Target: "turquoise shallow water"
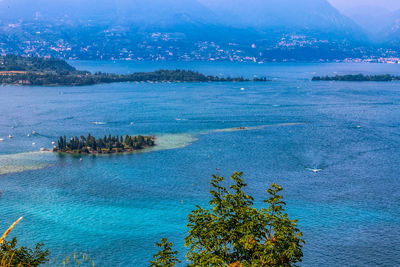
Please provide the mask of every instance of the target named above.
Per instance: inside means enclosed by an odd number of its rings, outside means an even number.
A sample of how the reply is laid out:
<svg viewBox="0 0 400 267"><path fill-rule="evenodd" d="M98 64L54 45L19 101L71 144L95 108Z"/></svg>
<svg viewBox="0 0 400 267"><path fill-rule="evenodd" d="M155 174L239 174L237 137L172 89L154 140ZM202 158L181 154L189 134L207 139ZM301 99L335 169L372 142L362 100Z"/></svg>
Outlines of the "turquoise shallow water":
<svg viewBox="0 0 400 267"><path fill-rule="evenodd" d="M244 171L249 185L248 189L260 204L270 183L276 182L284 187L290 215L298 219L306 241L303 266L400 266L400 217L400 156L399 151L400 83L354 83L310 82L311 76L337 73L383 73L400 74L400 67L396 65L350 64L281 64L177 63L82 62L72 62L81 69L111 71L122 73L163 68L189 68L216 75L265 75L275 81L268 83L213 83L143 84L126 83L85 87L0 87L0 138L7 139L0 143L0 229L4 229L20 216L25 217L13 232L23 244L31 245L36 241L44 242L51 251L53 259L62 258L74 252L86 252L94 258L98 266L146 266L156 249L153 244L164 236L173 241L183 257L185 252L183 244L187 214L198 204L207 204L210 175L217 172L228 177L234 170ZM43 146L48 147L60 135L81 135L89 132L96 136L107 134L155 134L159 137L157 149L148 153L94 157L61 156L37 151ZM255 127L248 131L222 130L241 126ZM309 168L323 169L317 175ZM10 140L5 137L10 134L15 137ZM36 130L36 135L26 136Z"/></svg>

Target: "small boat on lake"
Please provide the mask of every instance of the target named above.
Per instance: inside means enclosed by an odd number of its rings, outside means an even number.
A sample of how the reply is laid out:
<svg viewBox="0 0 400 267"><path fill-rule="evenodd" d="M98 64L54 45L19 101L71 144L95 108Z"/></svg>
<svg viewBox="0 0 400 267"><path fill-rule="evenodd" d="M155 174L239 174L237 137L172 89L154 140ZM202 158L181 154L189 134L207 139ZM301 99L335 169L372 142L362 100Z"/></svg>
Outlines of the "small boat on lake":
<svg viewBox="0 0 400 267"><path fill-rule="evenodd" d="M306 169L311 171L315 173L317 173L321 171L322 171L322 169L310 168L306 168Z"/></svg>

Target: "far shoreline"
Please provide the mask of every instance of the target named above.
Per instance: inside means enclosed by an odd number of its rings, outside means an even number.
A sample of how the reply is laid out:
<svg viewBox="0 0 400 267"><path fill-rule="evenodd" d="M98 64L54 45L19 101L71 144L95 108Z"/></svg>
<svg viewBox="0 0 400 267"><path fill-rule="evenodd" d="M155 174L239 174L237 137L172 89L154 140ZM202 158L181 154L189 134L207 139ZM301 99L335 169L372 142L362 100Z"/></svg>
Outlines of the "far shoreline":
<svg viewBox="0 0 400 267"><path fill-rule="evenodd" d="M264 82L271 81L264 77L259 78L255 76L252 80L242 76L232 77L222 77L209 75L205 75L197 71L188 70L175 68L174 70L166 69L161 69L153 71L137 72L126 74L117 74L113 72L104 72L98 71L93 73L85 70L79 70L69 64L65 60L54 58L27 57L12 55L0 56L0 84L30 86L46 86L50 87L63 86L83 86L99 84L107 84L125 82L147 82L151 83L168 82L245 82L253 81L254 82Z"/></svg>

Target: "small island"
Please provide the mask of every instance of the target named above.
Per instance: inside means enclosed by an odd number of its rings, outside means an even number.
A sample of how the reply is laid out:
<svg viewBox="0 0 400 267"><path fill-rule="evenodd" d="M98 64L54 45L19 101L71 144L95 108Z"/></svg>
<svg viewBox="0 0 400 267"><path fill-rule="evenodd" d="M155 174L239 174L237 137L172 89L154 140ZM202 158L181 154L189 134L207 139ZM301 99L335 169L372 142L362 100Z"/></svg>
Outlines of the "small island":
<svg viewBox="0 0 400 267"><path fill-rule="evenodd" d="M53 152L59 152L73 154L112 154L121 153L132 152L155 146L155 136L144 136L140 135L134 136L126 135L125 137L121 136L105 136L102 138L97 139L90 134L86 137L83 136L79 137L73 137L68 140L65 136L59 138L57 146L54 147Z"/></svg>
<svg viewBox="0 0 400 267"><path fill-rule="evenodd" d="M389 74L377 75L368 75L359 74L355 75L346 75L326 76L316 76L312 78L312 81L342 81L365 82L369 81L374 82L384 82L395 81L400 80L400 76L394 76Z"/></svg>
<svg viewBox="0 0 400 267"><path fill-rule="evenodd" d="M26 57L10 55L0 56L0 84L7 85L47 86L78 86L122 82L214 82L246 82L251 80L241 77L229 77L207 76L198 72L187 70L160 70L149 72L140 72L120 75L118 74L97 72L93 74L87 71L81 71L76 69L63 60L54 58ZM263 82L270 81L263 77L261 78L254 77L251 81L258 82Z"/></svg>

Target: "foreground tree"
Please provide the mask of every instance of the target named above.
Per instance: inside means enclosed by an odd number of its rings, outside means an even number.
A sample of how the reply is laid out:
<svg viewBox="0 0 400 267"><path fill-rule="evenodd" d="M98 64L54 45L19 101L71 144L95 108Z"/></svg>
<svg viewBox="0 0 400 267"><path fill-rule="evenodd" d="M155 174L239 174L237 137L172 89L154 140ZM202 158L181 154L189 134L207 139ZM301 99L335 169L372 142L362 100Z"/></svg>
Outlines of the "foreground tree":
<svg viewBox="0 0 400 267"><path fill-rule="evenodd" d="M157 253L157 254L153 256L154 260L150 262L150 266L153 267L174 267L176 264L182 262L178 260L176 256L178 252L172 250L172 246L173 244L169 242L166 238L162 238L160 243L156 243L156 247L157 246L162 250Z"/></svg>
<svg viewBox="0 0 400 267"><path fill-rule="evenodd" d="M283 189L274 183L267 191L269 198L264 202L268 207L259 209L253 207L254 199L243 191L246 186L242 178L243 173L235 172L231 177L233 184L227 189L223 185L225 178L215 174L210 182L213 188L210 192L212 196L209 209L204 209L199 206L189 216L189 233L185 240L185 245L190 249L186 256L191 266L294 266L303 259L302 246L305 242L301 239L302 234L297 227L297 220L290 220L284 209L286 203L282 201L283 197L279 194Z"/></svg>
<svg viewBox="0 0 400 267"><path fill-rule="evenodd" d="M48 262L50 251L43 249L43 244L38 243L33 249L22 246L17 248L17 240L18 239L14 238L10 241L5 241L0 247L0 266L28 266L35 267Z"/></svg>
<svg viewBox="0 0 400 267"><path fill-rule="evenodd" d="M22 266L26 266L35 267L47 262L48 262L49 252L50 251L42 249L43 244L37 243L34 249L31 249L23 246L18 248L17 245L17 239L15 238L8 242L5 239L16 225L22 220L22 216L10 226L0 238L0 267Z"/></svg>

